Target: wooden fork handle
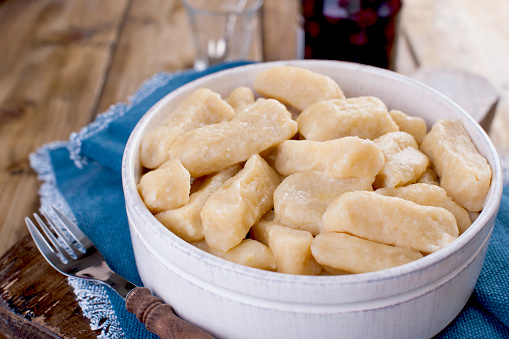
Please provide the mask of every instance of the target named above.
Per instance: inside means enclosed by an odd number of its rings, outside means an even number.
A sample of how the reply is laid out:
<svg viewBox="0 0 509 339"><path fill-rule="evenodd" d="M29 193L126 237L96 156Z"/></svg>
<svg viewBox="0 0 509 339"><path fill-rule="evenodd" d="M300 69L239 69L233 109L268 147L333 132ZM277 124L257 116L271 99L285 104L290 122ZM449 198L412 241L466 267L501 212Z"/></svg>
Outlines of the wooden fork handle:
<svg viewBox="0 0 509 339"><path fill-rule="evenodd" d="M137 319L144 324L147 330L157 335L162 339L192 338L199 339L210 339L214 337L208 333L176 316L172 309L169 305L165 304L157 297L152 295L149 289L144 287L137 287L128 294L126 298L126 307L128 311L136 315Z"/></svg>

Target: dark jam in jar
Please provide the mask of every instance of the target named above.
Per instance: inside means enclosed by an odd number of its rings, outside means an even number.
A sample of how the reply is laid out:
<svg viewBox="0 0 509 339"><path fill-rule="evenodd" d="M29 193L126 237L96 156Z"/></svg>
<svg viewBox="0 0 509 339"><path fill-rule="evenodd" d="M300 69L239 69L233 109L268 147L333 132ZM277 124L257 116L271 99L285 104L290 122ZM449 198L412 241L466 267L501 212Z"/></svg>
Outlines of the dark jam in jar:
<svg viewBox="0 0 509 339"><path fill-rule="evenodd" d="M393 47L395 41L397 16L402 4L400 0L303 0L302 11L304 20L305 42L304 58L309 59L322 59L350 61L389 69L391 66Z"/></svg>

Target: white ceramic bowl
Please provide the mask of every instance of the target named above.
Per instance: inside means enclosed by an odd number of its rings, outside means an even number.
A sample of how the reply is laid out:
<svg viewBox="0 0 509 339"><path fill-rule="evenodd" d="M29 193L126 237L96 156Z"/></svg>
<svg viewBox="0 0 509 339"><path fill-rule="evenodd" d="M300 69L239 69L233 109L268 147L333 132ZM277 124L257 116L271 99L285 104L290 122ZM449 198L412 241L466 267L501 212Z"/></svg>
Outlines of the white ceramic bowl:
<svg viewBox="0 0 509 339"><path fill-rule="evenodd" d="M454 103L427 86L396 73L368 66L334 61L301 60L254 64L227 70L198 79L172 92L151 108L134 129L125 149L122 170L122 176L131 235L138 269L145 286L173 307L178 315L221 338L429 338L436 334L455 318L467 301L479 276L502 194L502 171L496 151L486 134L476 122ZM159 223L146 208L137 192L136 185L140 177L139 148L141 137L163 119L162 104L175 106L197 88L206 87L225 95L238 86L252 87L255 76L262 70L276 65L294 65L328 75L338 83L347 96L372 95L381 98L388 106L425 119L429 126L438 118L460 118L478 149L487 159L492 169L492 183L482 213L466 232L450 245L445 248L416 261L395 268L370 273L341 276L299 276L265 271L243 266L215 257L196 248L177 237Z"/></svg>

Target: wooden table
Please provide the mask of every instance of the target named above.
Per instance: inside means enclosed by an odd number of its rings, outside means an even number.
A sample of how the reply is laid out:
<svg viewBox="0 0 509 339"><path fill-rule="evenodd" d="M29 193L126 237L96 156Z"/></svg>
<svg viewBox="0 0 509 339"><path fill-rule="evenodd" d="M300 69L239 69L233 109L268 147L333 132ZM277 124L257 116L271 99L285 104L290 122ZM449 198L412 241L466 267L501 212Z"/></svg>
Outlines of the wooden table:
<svg viewBox="0 0 509 339"><path fill-rule="evenodd" d="M0 332L8 337L67 338L95 338L99 332L91 330L87 319L83 317L66 279L47 265L29 237L23 219L37 210L39 205L37 191L40 185L28 161L28 155L47 142L67 139L71 132L78 131L111 105L126 100L147 79L158 72L180 70L192 66L193 54L185 13L179 0L0 0L0 136L0 245L0 253L4 253L0 265ZM410 76L420 67L450 66L478 74L488 79L501 96L490 135L501 154L509 154L509 32L509 26L505 23L509 8L509 1L489 0L489 5L475 0L404 0L395 70ZM264 36L265 60L294 59L296 54L299 0L264 0Z"/></svg>

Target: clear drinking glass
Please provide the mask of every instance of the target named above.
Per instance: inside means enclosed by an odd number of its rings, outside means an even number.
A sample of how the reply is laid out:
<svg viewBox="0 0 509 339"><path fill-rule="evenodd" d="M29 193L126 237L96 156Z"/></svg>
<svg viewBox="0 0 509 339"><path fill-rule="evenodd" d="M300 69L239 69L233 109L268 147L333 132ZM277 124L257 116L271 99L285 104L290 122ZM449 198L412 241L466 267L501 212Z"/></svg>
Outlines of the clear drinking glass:
<svg viewBox="0 0 509 339"><path fill-rule="evenodd" d="M262 21L261 15L263 0L182 0L187 10L196 54L194 64L194 70L202 70L211 65L222 62L240 60L262 61L263 55Z"/></svg>

